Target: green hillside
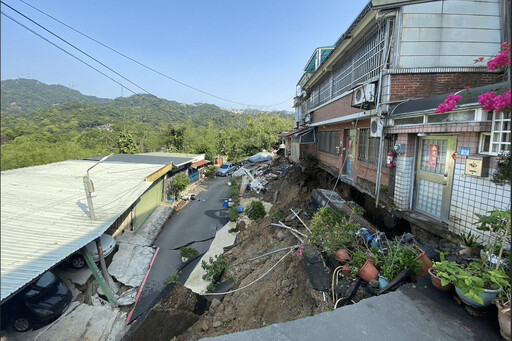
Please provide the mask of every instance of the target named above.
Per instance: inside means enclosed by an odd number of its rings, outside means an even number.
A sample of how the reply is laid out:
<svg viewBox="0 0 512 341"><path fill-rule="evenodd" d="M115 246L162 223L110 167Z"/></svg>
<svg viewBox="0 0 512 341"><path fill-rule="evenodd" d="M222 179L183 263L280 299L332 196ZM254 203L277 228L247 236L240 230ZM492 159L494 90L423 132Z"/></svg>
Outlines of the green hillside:
<svg viewBox="0 0 512 341"><path fill-rule="evenodd" d="M112 100L90 96L83 95L78 91L71 89L61 85L48 85L32 79L15 79L1 81L1 94L2 112L6 111L14 113L29 113L40 109L52 107L51 106L68 103L97 104L103 104Z"/></svg>

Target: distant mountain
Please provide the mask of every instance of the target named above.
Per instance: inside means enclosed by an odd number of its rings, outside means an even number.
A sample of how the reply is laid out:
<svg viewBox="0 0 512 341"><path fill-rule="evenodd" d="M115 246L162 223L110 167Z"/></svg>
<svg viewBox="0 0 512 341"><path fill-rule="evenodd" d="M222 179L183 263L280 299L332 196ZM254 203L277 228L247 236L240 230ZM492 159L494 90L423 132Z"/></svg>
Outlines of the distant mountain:
<svg viewBox="0 0 512 341"><path fill-rule="evenodd" d="M51 107L68 103L77 103L91 105L96 105L105 104L113 100L91 96L86 96L77 91L61 85L48 85L32 79L14 79L1 81L1 102L2 106L1 111L4 113L22 113L24 114Z"/></svg>

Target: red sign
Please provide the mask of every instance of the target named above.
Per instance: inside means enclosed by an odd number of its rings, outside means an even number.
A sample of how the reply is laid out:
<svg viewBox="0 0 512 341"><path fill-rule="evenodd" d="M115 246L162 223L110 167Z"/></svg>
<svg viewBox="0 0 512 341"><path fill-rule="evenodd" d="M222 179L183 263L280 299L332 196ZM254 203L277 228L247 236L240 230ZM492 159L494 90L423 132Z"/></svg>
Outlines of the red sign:
<svg viewBox="0 0 512 341"><path fill-rule="evenodd" d="M439 145L430 145L429 163L429 167L435 168L437 165L437 161Z"/></svg>

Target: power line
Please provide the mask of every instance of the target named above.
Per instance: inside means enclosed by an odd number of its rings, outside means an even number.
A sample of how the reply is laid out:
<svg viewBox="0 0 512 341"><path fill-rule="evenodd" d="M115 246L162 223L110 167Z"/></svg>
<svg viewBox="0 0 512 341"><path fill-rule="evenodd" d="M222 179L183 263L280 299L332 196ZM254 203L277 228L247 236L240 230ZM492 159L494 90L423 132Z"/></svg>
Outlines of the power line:
<svg viewBox="0 0 512 341"><path fill-rule="evenodd" d="M157 97L111 68L106 65L92 56L80 49L46 28L36 22L10 6L6 4L1 0L0 3L8 7L17 13L54 36L80 52L125 80L134 85L145 93L155 97L156 99L161 100ZM123 87L137 96L141 95L137 93L93 66L74 55L36 32L7 14L0 12L4 15L13 21L54 46L76 59ZM140 96L143 99L160 110L165 110L155 104L146 99L147 98ZM187 115L182 111L169 104L172 109L179 113Z"/></svg>
<svg viewBox="0 0 512 341"><path fill-rule="evenodd" d="M117 54L147 69L163 77L173 81L181 85L209 96L231 103L249 107L259 107L264 108L277 106L287 102L293 98L293 96L279 103L274 104L270 105L253 105L239 102L227 99L205 91L185 83L163 73L138 61L133 58L126 55L103 43L76 29L43 11L28 3L23 0L18 0L21 2L32 8L37 11L61 24L79 34L91 40Z"/></svg>

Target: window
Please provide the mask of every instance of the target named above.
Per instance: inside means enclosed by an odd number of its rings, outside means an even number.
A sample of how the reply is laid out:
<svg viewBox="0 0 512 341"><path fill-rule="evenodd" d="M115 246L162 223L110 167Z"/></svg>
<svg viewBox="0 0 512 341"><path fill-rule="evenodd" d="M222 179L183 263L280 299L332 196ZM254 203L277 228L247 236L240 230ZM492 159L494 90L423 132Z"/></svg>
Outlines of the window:
<svg viewBox="0 0 512 341"><path fill-rule="evenodd" d="M340 131L320 131L318 137L319 147L319 151L334 155L337 155L338 153L340 141Z"/></svg>
<svg viewBox="0 0 512 341"><path fill-rule="evenodd" d="M510 153L511 141L511 115L510 110L506 112L494 112L492 123L491 138L490 142L491 146L491 154L497 154Z"/></svg>
<svg viewBox="0 0 512 341"><path fill-rule="evenodd" d="M358 156L358 160L370 164L377 165L378 159L380 139L378 138L370 138L370 131L367 127L363 129L359 129L359 143Z"/></svg>
<svg viewBox="0 0 512 341"><path fill-rule="evenodd" d="M479 152L480 153L490 153L490 146L491 134L489 133L482 133L481 135L480 133Z"/></svg>
<svg viewBox="0 0 512 341"><path fill-rule="evenodd" d="M374 138L370 137L370 131L367 127L363 129L359 129L359 138L358 161L359 161L371 164L373 165L377 165L379 157L380 142L380 138ZM382 158L383 166L385 166L387 160L385 156L386 156L387 152L393 149L395 143L393 139L384 139L384 157Z"/></svg>

